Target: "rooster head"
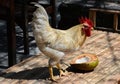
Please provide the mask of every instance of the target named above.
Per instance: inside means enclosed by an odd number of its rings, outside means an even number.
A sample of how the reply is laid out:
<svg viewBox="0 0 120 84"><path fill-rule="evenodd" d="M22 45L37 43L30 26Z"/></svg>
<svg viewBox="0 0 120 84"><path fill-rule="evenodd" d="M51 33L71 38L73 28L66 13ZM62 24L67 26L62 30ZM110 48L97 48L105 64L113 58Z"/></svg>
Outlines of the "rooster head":
<svg viewBox="0 0 120 84"><path fill-rule="evenodd" d="M93 22L89 19L85 17L86 18L82 17L79 19L81 25L82 23L83 27L82 29L86 36L91 36L91 31L93 28Z"/></svg>

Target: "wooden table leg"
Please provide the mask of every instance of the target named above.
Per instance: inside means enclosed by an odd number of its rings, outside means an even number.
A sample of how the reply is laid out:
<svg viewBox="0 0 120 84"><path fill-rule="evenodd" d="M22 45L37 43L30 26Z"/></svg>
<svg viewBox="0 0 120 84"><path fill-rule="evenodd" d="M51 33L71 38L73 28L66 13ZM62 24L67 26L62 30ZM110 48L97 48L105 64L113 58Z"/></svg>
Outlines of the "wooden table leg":
<svg viewBox="0 0 120 84"><path fill-rule="evenodd" d="M7 24L7 28L8 42L8 63L9 67L15 64L16 64L16 37L15 24L15 17L14 13L15 15L14 10L15 12L14 4L14 0L11 0L10 5L10 7L7 14L8 14Z"/></svg>
<svg viewBox="0 0 120 84"><path fill-rule="evenodd" d="M24 20L23 24L24 22L23 27L23 33L24 37L23 35L24 39L24 43L23 41L24 45L24 54L27 55L29 54L29 42L27 41L29 41L28 37L29 39L28 34L28 27L27 29L28 25L27 14L28 16L27 12L27 8L28 10L27 5L23 5L22 8L23 6L22 10L22 14L24 15L22 15L24 19Z"/></svg>
<svg viewBox="0 0 120 84"><path fill-rule="evenodd" d="M15 30L14 19L13 21L12 19L8 21L7 24L7 30L8 38L7 36L8 40L8 63L9 67L15 64L16 64L16 35Z"/></svg>
<svg viewBox="0 0 120 84"><path fill-rule="evenodd" d="M114 16L113 27L115 30L116 31L117 31L118 25L118 14L115 13Z"/></svg>
<svg viewBox="0 0 120 84"><path fill-rule="evenodd" d="M89 17L92 21L94 25L95 28L96 26L96 11L90 10L89 13Z"/></svg>

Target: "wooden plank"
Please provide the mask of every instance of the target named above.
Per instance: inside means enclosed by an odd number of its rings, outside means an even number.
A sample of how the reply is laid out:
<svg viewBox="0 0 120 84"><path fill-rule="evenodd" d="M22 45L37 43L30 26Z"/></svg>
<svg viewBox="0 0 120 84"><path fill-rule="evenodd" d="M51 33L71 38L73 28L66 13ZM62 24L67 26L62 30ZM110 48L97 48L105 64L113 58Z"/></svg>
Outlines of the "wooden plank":
<svg viewBox="0 0 120 84"><path fill-rule="evenodd" d="M115 10L105 9L94 8L90 8L90 11L94 11L107 12L115 14L114 13L120 14L120 11L119 10Z"/></svg>

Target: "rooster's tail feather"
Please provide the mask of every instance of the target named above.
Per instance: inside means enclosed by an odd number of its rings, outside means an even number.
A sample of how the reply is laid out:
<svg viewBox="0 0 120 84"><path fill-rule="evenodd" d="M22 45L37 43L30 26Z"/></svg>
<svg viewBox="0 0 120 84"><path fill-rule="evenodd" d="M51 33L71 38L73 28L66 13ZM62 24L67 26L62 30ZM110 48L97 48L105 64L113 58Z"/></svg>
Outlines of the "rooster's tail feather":
<svg viewBox="0 0 120 84"><path fill-rule="evenodd" d="M34 12L33 16L38 17L36 18L43 17L45 21L45 18L48 22L48 15L46 11L43 6L38 3L34 2L32 2L30 3L35 5L34 6L38 7L36 11Z"/></svg>

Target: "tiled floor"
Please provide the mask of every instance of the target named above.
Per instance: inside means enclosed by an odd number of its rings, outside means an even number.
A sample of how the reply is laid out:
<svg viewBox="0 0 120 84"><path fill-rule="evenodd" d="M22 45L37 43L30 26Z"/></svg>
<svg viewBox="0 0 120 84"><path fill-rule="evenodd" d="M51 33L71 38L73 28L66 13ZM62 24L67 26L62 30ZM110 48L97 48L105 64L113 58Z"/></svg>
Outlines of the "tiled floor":
<svg viewBox="0 0 120 84"><path fill-rule="evenodd" d="M34 38L32 34L32 30L30 26L29 27L29 48L30 52L29 56L26 56L23 54L24 50L23 52L23 47L24 47L22 43L23 41L22 31L20 27L18 26L16 26L16 31L17 43L16 48L17 48L16 52L17 56L17 62L21 62L19 61L21 60L28 57L39 53L39 51L37 47L36 46ZM2 20L0 20L0 71L1 71L7 68L8 66L8 61L7 46L7 35L6 22Z"/></svg>

